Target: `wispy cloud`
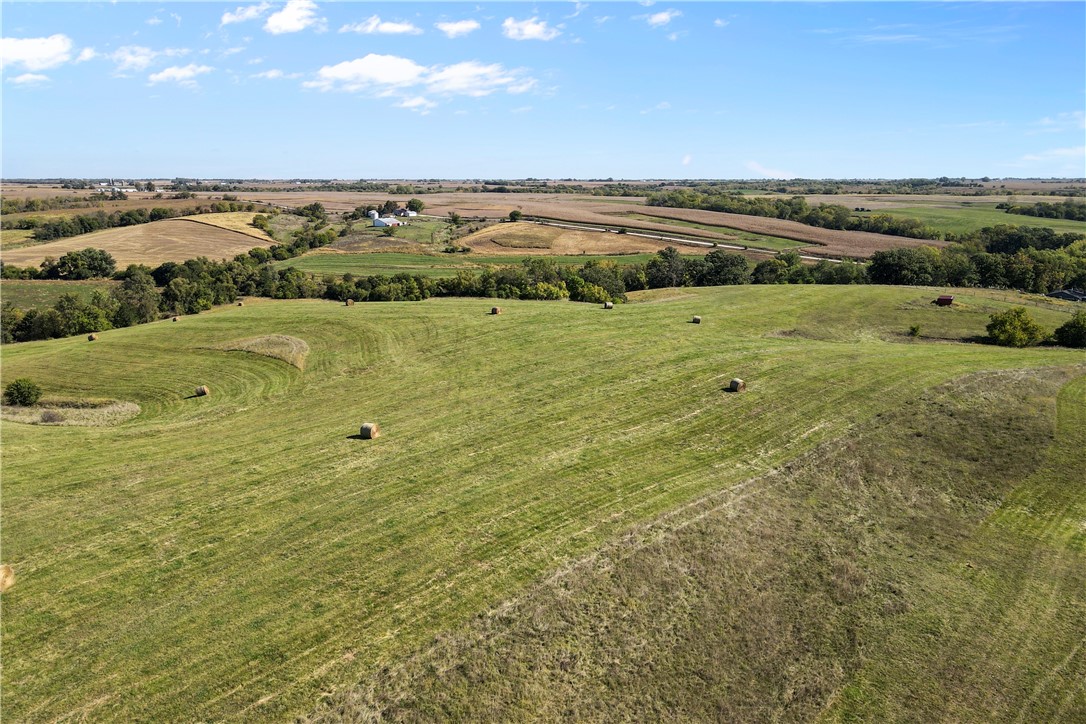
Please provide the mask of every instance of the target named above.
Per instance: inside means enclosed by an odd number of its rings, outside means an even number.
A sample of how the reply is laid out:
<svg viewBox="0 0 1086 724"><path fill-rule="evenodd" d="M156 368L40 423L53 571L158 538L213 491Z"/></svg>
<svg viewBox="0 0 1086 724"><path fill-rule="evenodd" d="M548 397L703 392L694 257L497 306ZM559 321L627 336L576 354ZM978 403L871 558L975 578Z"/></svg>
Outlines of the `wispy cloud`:
<svg viewBox="0 0 1086 724"><path fill-rule="evenodd" d="M163 22L162 18L156 15L151 17L146 20L146 24L154 26L161 24Z"/></svg>
<svg viewBox="0 0 1086 724"><path fill-rule="evenodd" d="M720 28L726 27L731 23L727 20L718 18L714 19L713 26Z"/></svg>
<svg viewBox="0 0 1086 724"><path fill-rule="evenodd" d="M87 47L82 49L75 61L77 63L85 62L96 58L98 55L93 47Z"/></svg>
<svg viewBox="0 0 1086 724"><path fill-rule="evenodd" d="M1036 153L1023 155L1020 160L1027 162L1041 162L1066 159L1069 160L1079 160L1082 164L1081 168L1086 169L1086 146L1075 146L1073 147L1067 147L1050 149Z"/></svg>
<svg viewBox="0 0 1086 724"><path fill-rule="evenodd" d="M422 34L422 30L409 22L382 21L378 15L373 15L364 21L343 26L339 29L339 33L350 32L362 34Z"/></svg>
<svg viewBox="0 0 1086 724"><path fill-rule="evenodd" d="M753 172L764 178L777 179L784 179L795 178L796 174L789 171L766 167L755 161L747 161L744 165L748 170Z"/></svg>
<svg viewBox="0 0 1086 724"><path fill-rule="evenodd" d="M1086 130L1086 114L1082 111L1060 112L1053 116L1047 116L1033 123L1027 135L1035 135L1041 133L1057 133Z"/></svg>
<svg viewBox="0 0 1086 724"><path fill-rule="evenodd" d="M186 66L173 66L156 73L151 74L148 78L150 84L155 84L167 82L173 82L184 87L192 89L197 88L196 77L213 71L213 68L205 65L190 64Z"/></svg>
<svg viewBox="0 0 1086 724"><path fill-rule="evenodd" d="M693 156L690 154L685 154L682 159L681 162L683 166L689 166L693 160Z"/></svg>
<svg viewBox="0 0 1086 724"><path fill-rule="evenodd" d="M43 74L25 73L20 75L9 78L8 82L20 85L28 86L33 85L40 85L49 82L49 77Z"/></svg>
<svg viewBox="0 0 1086 724"><path fill-rule="evenodd" d="M234 12L227 12L222 15L220 22L220 26L254 20L263 16L273 6L268 2L262 2L257 5L244 6L236 8Z"/></svg>
<svg viewBox="0 0 1086 724"><path fill-rule="evenodd" d="M671 104L667 101L663 101L658 103L654 106L650 108L640 111L640 115L645 115L657 111L669 110L671 108Z"/></svg>
<svg viewBox="0 0 1086 724"><path fill-rule="evenodd" d="M318 7L312 0L288 0L286 6L281 10L269 16L264 26L264 30L274 35L299 32L311 27L322 31L325 27L326 21L317 15Z"/></svg>
<svg viewBox="0 0 1086 724"><path fill-rule="evenodd" d="M441 22L435 23L435 27L447 36L448 38L453 39L467 35L481 27L478 21L471 19L465 20Z"/></svg>
<svg viewBox="0 0 1086 724"><path fill-rule="evenodd" d="M60 65L70 60L73 42L66 34L55 34L47 37L31 38L0 38L0 68L12 65L21 66L30 71L46 70Z"/></svg>
<svg viewBox="0 0 1086 724"><path fill-rule="evenodd" d="M294 79L302 77L302 73L286 73L279 69L269 69L269 70L254 74L249 77L253 78L270 80L285 79Z"/></svg>
<svg viewBox="0 0 1086 724"><path fill-rule="evenodd" d="M672 20L682 16L683 12L673 9L669 9L659 12L645 15L635 16L639 19L644 19L649 26L653 28L663 28L670 24Z"/></svg>
<svg viewBox="0 0 1086 724"><path fill-rule="evenodd" d="M575 0L574 5L574 10L572 14L565 16L564 15L565 19L570 19L578 17L581 13L589 7L588 3L583 3Z"/></svg>
<svg viewBox="0 0 1086 724"><path fill-rule="evenodd" d="M429 114L431 110L438 104L422 96L416 96L402 100L396 107L404 108L425 115Z"/></svg>
<svg viewBox="0 0 1086 724"><path fill-rule="evenodd" d="M143 46L122 46L108 56L116 65L115 72L121 74L131 71L140 71L146 69L160 57L176 57L183 56L189 53L189 49L179 48L169 48L161 50L156 50Z"/></svg>
<svg viewBox="0 0 1086 724"><path fill-rule="evenodd" d="M562 34L559 29L549 26L547 22L534 17L520 21L515 20L510 16L502 24L503 33L506 38L520 41L525 40L533 40L550 41Z"/></svg>

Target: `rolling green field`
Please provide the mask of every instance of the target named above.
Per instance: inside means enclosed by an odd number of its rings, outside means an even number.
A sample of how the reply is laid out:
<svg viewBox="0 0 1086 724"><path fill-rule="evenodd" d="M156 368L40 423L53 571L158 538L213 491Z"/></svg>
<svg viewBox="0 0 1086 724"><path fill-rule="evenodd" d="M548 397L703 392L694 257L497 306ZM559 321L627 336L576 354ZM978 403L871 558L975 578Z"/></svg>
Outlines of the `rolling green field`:
<svg viewBox="0 0 1086 724"><path fill-rule="evenodd" d="M480 271L486 266L508 266L520 264L523 257L512 255L485 256L470 253L442 254L418 254L379 252L345 253L324 253L318 252L274 263L277 268L295 267L308 273L341 275L348 273L358 276L381 275L389 276L400 273L433 277L454 277L458 271L469 270ZM595 255L545 256L560 266L580 266L591 260L607 260L622 264L645 263L655 255L649 254L625 254L621 255Z"/></svg>
<svg viewBox="0 0 1086 724"><path fill-rule="evenodd" d="M18 581L4 596L4 714L13 720L73 718L128 720L284 719L309 713L328 697L395 665L472 619L639 526L716 496L741 495L745 485L911 406L931 389L971 374L1027 369L1047 386L1016 385L1040 415L1053 415L1052 389L1086 373L1083 352L1056 348L1017 350L947 341L981 335L989 313L1011 305L978 292L955 308L931 306L935 290L881 287L748 286L652 291L612 310L565 302L502 302L504 314L491 317L489 300L432 299L426 302L343 305L320 301L252 301L195 316L106 332L93 344L80 337L3 347L3 378L31 377L52 397L111 399L139 404L142 413L117 427L57 427L3 422L4 520L0 542ZM770 564L749 569L738 547L730 571L748 582L782 565L806 571L805 557L837 563L855 551L881 565L909 567L910 541L931 541L915 518L954 513L953 481L983 467L953 466L915 490L866 501L901 509L893 528L868 527L855 508L835 504L834 485L874 485L830 477L819 495L771 486L761 494L767 518L748 518ZM1065 536L1036 550L1061 571L1081 571L1080 493L1057 487L1042 465L1004 521L1029 535L1033 525ZM1073 415L1082 384L1061 397L1059 436L1045 465L1057 470L1080 461L1081 420ZM303 366L242 351L268 335L288 335L309 350ZM958 610L937 610L940 578L932 577L912 610L919 631ZM777 495L787 510L798 505L839 538L811 539L800 521L770 516ZM1048 655L1078 663L1086 633L1073 617ZM1068 306L1048 305L1030 311L1049 330L1069 317ZM986 464L1000 466L999 435L977 437ZM897 557L854 538L853 531L885 534ZM384 428L378 440L356 440L360 423L373 420ZM626 602L669 600L664 591L633 590ZM889 465L913 448L886 446L878 459ZM741 396L721 392L733 375L749 383ZM881 606L882 587L850 594ZM1064 516L1055 528L1035 518L1042 509ZM928 340L905 340L908 325L919 324ZM946 508L908 512L929 497ZM991 386L1016 386L1014 373L1007 372ZM893 679L891 670L871 670L867 680ZM855 673L863 661L827 661ZM207 384L210 397L191 397L195 386ZM994 494L985 499L989 513L999 508ZM861 704L862 689L841 704ZM1041 422L1039 444L1052 441Z"/></svg>
<svg viewBox="0 0 1086 724"><path fill-rule="evenodd" d="M722 226L704 224L644 214L626 213L624 218L629 218L681 227L692 228L724 234L733 235L737 238L737 242L755 249L782 250L793 249L810 245L799 241L754 233Z"/></svg>
<svg viewBox="0 0 1086 724"><path fill-rule="evenodd" d="M896 217L917 219L945 233L965 233L975 231L987 226L994 226L999 224L1021 226L1050 227L1061 233L1068 232L1086 234L1086 222L1057 219L1050 219L1014 214L1009 214L995 208L995 203L988 204L969 202L963 202L953 207L938 205L904 206L885 209L877 209L869 213L865 212L859 215L889 214Z"/></svg>
<svg viewBox="0 0 1086 724"><path fill-rule="evenodd" d="M41 280L21 280L8 279L0 281L0 302L11 302L15 307L23 309L51 307L65 294L74 294L85 300L89 300L94 291L100 291L106 294L118 283L110 280L79 281Z"/></svg>

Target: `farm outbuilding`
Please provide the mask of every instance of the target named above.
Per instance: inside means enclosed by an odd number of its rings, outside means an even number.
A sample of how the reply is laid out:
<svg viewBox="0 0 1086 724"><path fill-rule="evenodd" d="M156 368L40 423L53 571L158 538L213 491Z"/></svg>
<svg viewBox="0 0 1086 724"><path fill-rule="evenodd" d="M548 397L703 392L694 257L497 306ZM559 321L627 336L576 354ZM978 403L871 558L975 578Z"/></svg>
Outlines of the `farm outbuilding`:
<svg viewBox="0 0 1086 724"><path fill-rule="evenodd" d="M1086 292L1075 289L1065 289L1052 292L1046 295L1048 297L1067 301L1082 302L1086 302Z"/></svg>
<svg viewBox="0 0 1086 724"><path fill-rule="evenodd" d="M373 227L396 227L402 225L404 223L393 217L381 217L373 219Z"/></svg>

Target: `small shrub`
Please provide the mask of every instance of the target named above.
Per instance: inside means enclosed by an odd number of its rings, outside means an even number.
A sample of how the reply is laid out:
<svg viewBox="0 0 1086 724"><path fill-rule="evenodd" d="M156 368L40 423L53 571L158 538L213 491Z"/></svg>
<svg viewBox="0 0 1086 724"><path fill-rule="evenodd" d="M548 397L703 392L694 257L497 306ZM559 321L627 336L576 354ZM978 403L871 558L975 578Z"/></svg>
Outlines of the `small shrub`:
<svg viewBox="0 0 1086 724"><path fill-rule="evenodd" d="M921 333L921 329L919 325L911 325L908 331L908 336L915 338L919 337Z"/></svg>
<svg viewBox="0 0 1086 724"><path fill-rule="evenodd" d="M15 379L4 388L4 397L8 404L22 406L31 406L38 402L42 395L42 390L37 384L26 378Z"/></svg>
<svg viewBox="0 0 1086 724"><path fill-rule="evenodd" d="M994 344L1013 347L1024 347L1038 344L1046 337L1040 326L1028 313L1024 307L1017 307L1000 313L992 314L986 328L989 336Z"/></svg>
<svg viewBox="0 0 1086 724"><path fill-rule="evenodd" d="M1065 347L1082 348L1086 348L1086 310L1080 310L1068 321L1055 330L1054 337L1057 344Z"/></svg>
<svg viewBox="0 0 1086 724"><path fill-rule="evenodd" d="M54 410L47 410L42 412L40 419L42 423L56 423L63 422L65 419L63 415Z"/></svg>

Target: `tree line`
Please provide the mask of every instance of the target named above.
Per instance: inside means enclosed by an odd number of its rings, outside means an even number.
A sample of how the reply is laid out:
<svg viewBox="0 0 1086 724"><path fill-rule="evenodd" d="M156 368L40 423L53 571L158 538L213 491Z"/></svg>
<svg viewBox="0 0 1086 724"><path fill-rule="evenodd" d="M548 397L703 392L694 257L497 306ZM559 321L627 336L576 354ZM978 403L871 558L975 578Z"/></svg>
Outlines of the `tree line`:
<svg viewBox="0 0 1086 724"><path fill-rule="evenodd" d="M869 216L857 216L846 206L835 204L820 204L811 207L803 196L794 196L788 199L750 196L745 196L733 191L715 191L707 193L685 188L649 194L646 205L663 207L696 209L788 220L822 228L871 232L912 238L933 240L941 238L939 231L915 219L900 218L885 214L876 214Z"/></svg>
<svg viewBox="0 0 1086 724"><path fill-rule="evenodd" d="M1032 204L1013 204L1009 202L1004 202L996 205L996 209L1003 209L1006 213L1036 217L1082 221L1086 221L1086 203L1067 199L1059 203L1039 202Z"/></svg>

